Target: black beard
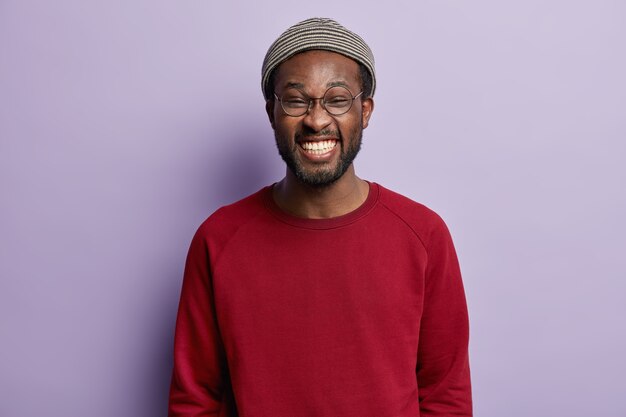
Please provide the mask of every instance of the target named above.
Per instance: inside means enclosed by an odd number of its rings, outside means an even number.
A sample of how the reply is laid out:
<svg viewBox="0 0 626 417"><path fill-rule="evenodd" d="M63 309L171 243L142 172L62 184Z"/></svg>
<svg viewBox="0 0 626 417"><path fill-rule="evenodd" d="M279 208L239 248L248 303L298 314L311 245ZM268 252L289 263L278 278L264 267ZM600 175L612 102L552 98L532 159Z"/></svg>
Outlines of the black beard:
<svg viewBox="0 0 626 417"><path fill-rule="evenodd" d="M311 187L318 188L326 187L332 184L342 177L354 160L360 150L362 141L362 128L360 127L351 134L353 140L349 140L346 150L340 136L336 146L340 146L340 155L338 163L334 169L328 169L318 170L314 172L307 172L299 161L295 158L296 148L298 146L295 142L292 148L287 147L286 141L280 140L276 131L274 131L276 143L280 155L290 170L300 182ZM324 131L319 134L326 134Z"/></svg>

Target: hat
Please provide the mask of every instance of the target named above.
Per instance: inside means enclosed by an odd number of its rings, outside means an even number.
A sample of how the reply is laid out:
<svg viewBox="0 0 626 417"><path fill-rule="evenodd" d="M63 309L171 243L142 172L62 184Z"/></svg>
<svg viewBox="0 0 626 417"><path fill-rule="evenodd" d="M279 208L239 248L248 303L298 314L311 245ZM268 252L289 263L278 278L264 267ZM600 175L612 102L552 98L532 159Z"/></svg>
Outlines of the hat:
<svg viewBox="0 0 626 417"><path fill-rule="evenodd" d="M310 50L324 50L339 53L365 66L372 79L372 97L375 90L376 84L373 52L360 36L349 30L334 20L327 18L310 18L292 26L280 35L269 48L263 61L261 86L265 98L271 97L272 92L268 90L268 84L271 73L282 63L298 53Z"/></svg>

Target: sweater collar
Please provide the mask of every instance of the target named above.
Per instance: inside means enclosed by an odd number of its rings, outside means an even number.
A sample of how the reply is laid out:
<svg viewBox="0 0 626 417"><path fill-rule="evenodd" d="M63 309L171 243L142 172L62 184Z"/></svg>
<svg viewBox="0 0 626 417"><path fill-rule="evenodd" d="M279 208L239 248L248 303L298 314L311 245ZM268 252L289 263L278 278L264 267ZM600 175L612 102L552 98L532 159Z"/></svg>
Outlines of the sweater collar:
<svg viewBox="0 0 626 417"><path fill-rule="evenodd" d="M265 205L273 216L284 223L297 227L309 229L332 229L344 226L354 222L368 214L375 205L379 197L379 185L368 181L369 186L369 190L367 198L359 207L352 211L343 215L331 218L321 219L314 219L298 217L284 211L277 205L272 196L272 189L275 184L266 187L263 191L263 198Z"/></svg>

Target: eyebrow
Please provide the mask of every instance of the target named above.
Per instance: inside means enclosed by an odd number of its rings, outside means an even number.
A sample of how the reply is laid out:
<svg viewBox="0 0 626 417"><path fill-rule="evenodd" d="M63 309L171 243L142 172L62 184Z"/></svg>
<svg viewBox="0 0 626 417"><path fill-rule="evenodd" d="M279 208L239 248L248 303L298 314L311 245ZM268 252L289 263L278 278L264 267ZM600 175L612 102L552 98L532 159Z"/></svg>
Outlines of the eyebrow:
<svg viewBox="0 0 626 417"><path fill-rule="evenodd" d="M334 81L327 84L327 86L328 88L338 86L344 87L348 88L348 83L344 82L346 81Z"/></svg>
<svg viewBox="0 0 626 417"><path fill-rule="evenodd" d="M330 88L332 87L339 86L347 88L349 88L348 83L342 80L336 80L338 81L333 81L326 84L326 88ZM284 88L294 88L301 89L301 90L305 88L305 84L298 82L287 82Z"/></svg>
<svg viewBox="0 0 626 417"><path fill-rule="evenodd" d="M287 82L285 86L287 88L297 88L302 89L304 88L304 84L296 82Z"/></svg>

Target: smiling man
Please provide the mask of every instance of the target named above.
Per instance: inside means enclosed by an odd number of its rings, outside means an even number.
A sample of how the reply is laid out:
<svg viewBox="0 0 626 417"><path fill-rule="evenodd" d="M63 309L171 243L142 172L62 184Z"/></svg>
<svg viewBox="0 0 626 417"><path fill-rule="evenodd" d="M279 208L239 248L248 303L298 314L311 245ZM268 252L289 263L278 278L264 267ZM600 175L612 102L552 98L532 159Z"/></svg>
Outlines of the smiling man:
<svg viewBox="0 0 626 417"><path fill-rule="evenodd" d="M458 262L448 230L440 217L424 206L356 175L353 163L374 107L373 96L376 85L373 54L364 40L332 19L312 18L288 28L269 48L262 67L262 86L269 121L275 133L276 146L287 167L285 178L238 202L218 210L201 225L192 241L186 265L176 328L174 362L169 408L169 416L276 417L375 417L472 416L468 350L468 315Z"/></svg>

